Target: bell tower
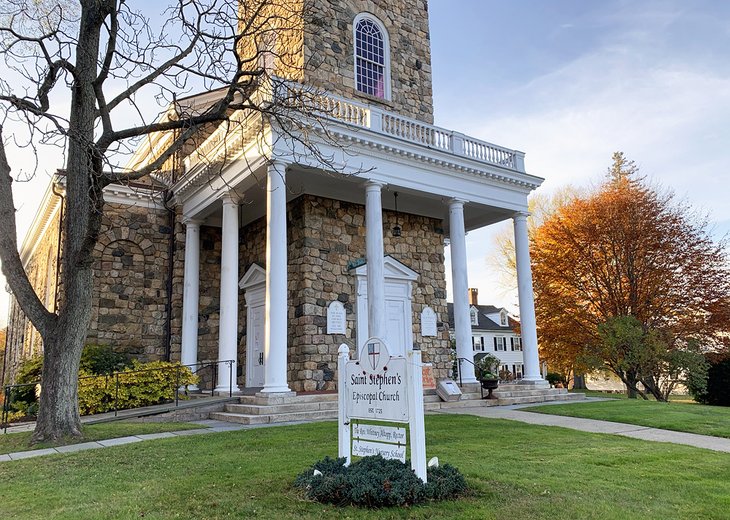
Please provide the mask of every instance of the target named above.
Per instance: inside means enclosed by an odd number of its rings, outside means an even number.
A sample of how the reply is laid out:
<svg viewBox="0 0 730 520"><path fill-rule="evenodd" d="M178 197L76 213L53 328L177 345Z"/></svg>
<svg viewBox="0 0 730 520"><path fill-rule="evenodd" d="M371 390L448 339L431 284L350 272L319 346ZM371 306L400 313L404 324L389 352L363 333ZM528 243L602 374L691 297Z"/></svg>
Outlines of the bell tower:
<svg viewBox="0 0 730 520"><path fill-rule="evenodd" d="M352 100L369 104L428 123L433 123L433 110L430 41L427 0L243 0L241 4L241 27L251 35L244 34L241 45L243 55L257 56L249 60L248 66L265 66L275 75L303 83ZM252 19L257 6L266 4L266 12L276 13L246 27L246 21Z"/></svg>

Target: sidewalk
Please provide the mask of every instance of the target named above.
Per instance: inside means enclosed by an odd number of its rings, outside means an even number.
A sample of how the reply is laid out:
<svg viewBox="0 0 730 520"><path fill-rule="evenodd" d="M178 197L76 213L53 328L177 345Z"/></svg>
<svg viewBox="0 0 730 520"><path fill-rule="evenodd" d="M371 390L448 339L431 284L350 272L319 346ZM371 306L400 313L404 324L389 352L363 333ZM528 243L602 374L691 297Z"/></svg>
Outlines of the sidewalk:
<svg viewBox="0 0 730 520"><path fill-rule="evenodd" d="M468 407L439 410L431 413L450 414L464 414L482 417L511 420L538 425L563 427L579 431L617 435L648 441L679 444L716 451L730 453L730 439L672 431L614 422L542 414L520 411L520 408L537 405L533 403L522 405L483 407ZM190 421L202 427L197 429L138 435L36 450L18 452L0 455L0 462L10 461L61 453L67 453L127 444L156 439L267 427L284 426L303 423L299 422L246 425L213 420ZM575 403L575 401L556 401L549 404Z"/></svg>
<svg viewBox="0 0 730 520"><path fill-rule="evenodd" d="M168 432L145 434L103 440L42 449L17 452L6 454L0 454L0 462L4 462L62 453L68 453L128 444L149 440L195 435L276 426L284 426L296 423L283 423L252 425L245 425L212 420L203 420L199 421L188 421L194 424L199 424L201 428Z"/></svg>
<svg viewBox="0 0 730 520"><path fill-rule="evenodd" d="M586 432L618 435L648 441L673 443L722 452L730 453L730 439L718 437L673 431L635 425L613 422L589 419L560 416L520 411L522 407L547 406L551 404L574 404L576 401L556 401L549 404L536 404L490 407L469 407L440 410L439 413L450 414L464 414L490 418L513 420L530 424L549 426L556 426Z"/></svg>

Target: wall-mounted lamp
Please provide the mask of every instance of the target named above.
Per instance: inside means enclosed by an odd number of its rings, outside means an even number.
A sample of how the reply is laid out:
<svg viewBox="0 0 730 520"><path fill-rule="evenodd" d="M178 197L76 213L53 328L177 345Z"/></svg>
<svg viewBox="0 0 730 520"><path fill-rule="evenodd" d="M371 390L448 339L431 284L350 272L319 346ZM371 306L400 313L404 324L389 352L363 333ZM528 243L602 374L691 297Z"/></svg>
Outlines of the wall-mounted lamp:
<svg viewBox="0 0 730 520"><path fill-rule="evenodd" d="M402 232L402 228L399 226L398 221L398 210L397 203L398 193L394 191L395 209L395 217L396 223L394 227L392 229L392 236L395 237L400 237Z"/></svg>

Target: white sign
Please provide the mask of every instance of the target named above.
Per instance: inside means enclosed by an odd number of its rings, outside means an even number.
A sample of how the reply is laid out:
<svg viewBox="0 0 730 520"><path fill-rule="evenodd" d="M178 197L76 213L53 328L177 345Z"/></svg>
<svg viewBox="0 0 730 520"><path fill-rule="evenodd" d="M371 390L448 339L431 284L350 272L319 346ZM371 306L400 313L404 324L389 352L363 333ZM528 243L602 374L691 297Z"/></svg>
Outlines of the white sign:
<svg viewBox="0 0 730 520"><path fill-rule="evenodd" d="M411 467L424 484L427 480L422 369L423 365L420 350L415 348L403 357L391 357L384 341L378 338L371 338L364 343L357 361L351 360L349 346L341 344L338 353L338 456L346 458L346 465L350 464L352 455L361 456L377 455L402 461L406 461L405 429L378 424L352 425L352 419L377 420L408 423Z"/></svg>
<svg viewBox="0 0 730 520"><path fill-rule="evenodd" d="M421 333L422 337L433 337L437 336L437 320L436 313L430 307L426 306L421 313Z"/></svg>
<svg viewBox="0 0 730 520"><path fill-rule="evenodd" d="M392 443L405 444L406 440L406 429L404 428L383 426L370 424L355 424L352 429L352 436L357 439Z"/></svg>
<svg viewBox="0 0 730 520"><path fill-rule="evenodd" d="M343 304L338 301L334 301L329 304L327 312L327 334L346 334L346 312Z"/></svg>
<svg viewBox="0 0 730 520"><path fill-rule="evenodd" d="M408 422L408 408L406 359L401 357L391 357L384 341L378 338L370 338L363 346L360 352L359 360L347 362L345 375L347 388L346 399L348 418L373 419L387 421Z"/></svg>
<svg viewBox="0 0 730 520"><path fill-rule="evenodd" d="M400 460L401 462L405 462L406 458L406 445L400 445L388 444L366 441L356 440L355 439L352 444L352 455L363 457L369 456L380 455L384 458Z"/></svg>

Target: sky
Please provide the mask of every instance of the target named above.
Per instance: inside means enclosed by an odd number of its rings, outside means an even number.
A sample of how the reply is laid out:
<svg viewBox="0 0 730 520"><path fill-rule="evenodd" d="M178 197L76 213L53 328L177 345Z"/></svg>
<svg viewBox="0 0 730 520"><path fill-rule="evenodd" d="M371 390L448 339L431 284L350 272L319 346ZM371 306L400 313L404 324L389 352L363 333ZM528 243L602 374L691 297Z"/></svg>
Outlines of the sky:
<svg viewBox="0 0 730 520"><path fill-rule="evenodd" d="M584 0L429 0L431 34L435 124L503 146L525 151L527 172L546 179L538 191L548 195L564 185L593 186L600 182L615 151L623 151L652 182L673 190L686 203L709 214L715 239L730 233L730 63L730 2L693 0L607 0L589 2ZM467 238L469 285L479 289L480 303L504 306L516 312L516 292L504 288L493 270L494 235L510 222L470 232ZM32 220L51 173L63 164L61 157L44 156L37 175L31 182L15 183L20 243ZM5 283L0 274L0 328L8 317ZM16 172L25 159L11 149L9 159Z"/></svg>

